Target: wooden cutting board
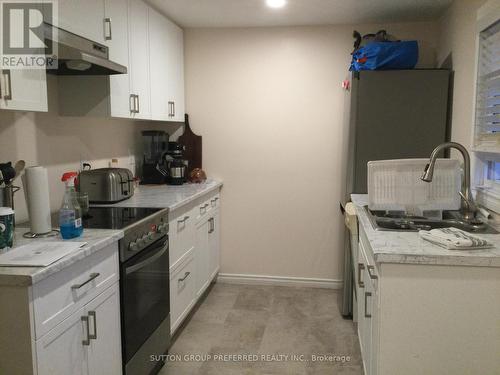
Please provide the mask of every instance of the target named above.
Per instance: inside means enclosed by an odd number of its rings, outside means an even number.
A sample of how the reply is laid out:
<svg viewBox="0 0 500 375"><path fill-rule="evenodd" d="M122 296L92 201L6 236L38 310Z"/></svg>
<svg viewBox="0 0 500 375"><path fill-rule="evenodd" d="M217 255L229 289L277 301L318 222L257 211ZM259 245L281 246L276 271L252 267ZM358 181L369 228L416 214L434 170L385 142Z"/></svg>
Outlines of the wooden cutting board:
<svg viewBox="0 0 500 375"><path fill-rule="evenodd" d="M202 136L197 135L191 130L189 122L189 115L185 113L185 123L184 132L178 139L178 143L185 146L184 158L188 160L188 171L187 175L189 176L192 170L196 168L202 168Z"/></svg>

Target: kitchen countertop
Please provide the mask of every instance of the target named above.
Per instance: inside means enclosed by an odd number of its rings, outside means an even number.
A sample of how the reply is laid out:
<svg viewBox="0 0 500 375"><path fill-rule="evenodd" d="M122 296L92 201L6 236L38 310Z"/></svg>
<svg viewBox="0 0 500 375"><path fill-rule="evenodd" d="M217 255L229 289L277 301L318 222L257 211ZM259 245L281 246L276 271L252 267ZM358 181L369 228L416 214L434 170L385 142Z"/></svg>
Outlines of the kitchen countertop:
<svg viewBox="0 0 500 375"><path fill-rule="evenodd" d="M79 242L89 242L85 247L73 253L46 267L0 267L0 285L11 285L24 286L33 284L102 249L124 237L123 231L119 230L95 229L85 229L83 236L73 240ZM222 186L222 181L209 179L203 183L197 184L185 184L180 186L166 185L140 185L131 198L115 204L101 206L128 207L167 208L172 211ZM23 238L22 234L26 232L28 228L17 227L15 235L15 248L31 241L63 241L60 237L33 240Z"/></svg>
<svg viewBox="0 0 500 375"><path fill-rule="evenodd" d="M374 229L364 208L368 203L368 194L352 194L351 199L355 206L358 217L359 225L363 227L372 248L375 261L379 263L397 263L418 264L441 265L473 266L500 267L500 234L478 234L478 236L486 239L493 243L495 247L490 249L480 250L447 250L431 243L420 238L416 232L378 231Z"/></svg>
<svg viewBox="0 0 500 375"><path fill-rule="evenodd" d="M98 205L101 206L124 207L168 208L172 211L198 198L203 195L220 188L223 182L211 179L209 179L202 183L196 184L191 183L177 186L173 185L140 185L135 191L133 196L126 200L110 205Z"/></svg>
<svg viewBox="0 0 500 375"><path fill-rule="evenodd" d="M6 267L0 266L0 285L17 286L26 286L34 284L53 274L94 253L123 238L124 232L120 230L96 229L85 229L82 236L72 240L66 240L77 242L87 242L86 246L66 256L46 267ZM29 243L31 241L63 241L61 237L53 237L41 239L25 239L22 234L29 230L28 228L17 227L15 231L14 247L7 251L15 251L16 247Z"/></svg>

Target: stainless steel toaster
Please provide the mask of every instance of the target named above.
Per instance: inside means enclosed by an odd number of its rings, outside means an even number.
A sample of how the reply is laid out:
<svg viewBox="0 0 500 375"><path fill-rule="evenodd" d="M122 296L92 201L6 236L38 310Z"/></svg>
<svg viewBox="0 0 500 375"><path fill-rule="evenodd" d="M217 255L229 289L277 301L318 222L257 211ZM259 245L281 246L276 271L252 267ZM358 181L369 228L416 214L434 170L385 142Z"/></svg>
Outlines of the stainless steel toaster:
<svg viewBox="0 0 500 375"><path fill-rule="evenodd" d="M90 203L115 203L130 198L134 193L134 186L133 175L130 170L122 168L102 168L98 169L85 170L80 173L78 179L78 191L88 193Z"/></svg>

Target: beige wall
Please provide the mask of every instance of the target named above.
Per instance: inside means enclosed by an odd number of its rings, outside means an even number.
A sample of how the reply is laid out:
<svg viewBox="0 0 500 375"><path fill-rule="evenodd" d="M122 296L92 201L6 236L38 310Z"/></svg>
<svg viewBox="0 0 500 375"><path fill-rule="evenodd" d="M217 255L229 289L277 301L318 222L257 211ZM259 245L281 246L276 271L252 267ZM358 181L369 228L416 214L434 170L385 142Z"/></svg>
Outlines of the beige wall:
<svg viewBox="0 0 500 375"><path fill-rule="evenodd" d="M339 84L346 77L352 43L353 27L364 33L385 27L400 38L418 38L422 41L423 66L434 65L437 40L437 23L416 24L277 28L186 30L186 99L193 129L204 136L204 166L210 176L222 178L225 184L222 223L222 272L282 276L341 279L342 219L337 209L343 182L341 178L343 94ZM171 133L179 129L175 125L117 119L59 117L55 77L49 77L49 113L31 113L0 111L0 161L25 159L29 165L44 165L48 167L51 186L51 206L54 211L59 207L63 191L60 177L63 172L78 169L81 160L90 160L95 167L106 166L111 158L118 157L122 167L131 167L129 158L140 151L140 129L161 128ZM22 193L16 196L16 214L19 222L28 218Z"/></svg>
<svg viewBox="0 0 500 375"><path fill-rule="evenodd" d="M28 166L41 165L48 167L49 179L51 208L54 212L59 209L64 191L64 185L60 180L62 173L80 169L80 161L89 160L94 167L107 167L109 162L113 158L118 158L121 167L134 169L134 156L141 152L142 139L139 131L146 129L162 129L172 134L178 129L178 125L172 124L161 124L154 122L135 122L131 120L87 117L59 117L58 112L57 78L49 75L48 79L49 93L49 113L43 113L8 111L0 111L0 162L24 159ZM23 192L18 192L15 197L16 222L27 221L28 216ZM21 184L21 180L17 180L15 184Z"/></svg>
<svg viewBox="0 0 500 375"><path fill-rule="evenodd" d="M452 119L452 140L463 144L468 148L471 144L472 139L473 103L473 94L474 90L476 50L475 39L476 13L479 6L483 4L486 0L455 0L439 22L439 47L437 56L439 66L451 56L451 68L455 71Z"/></svg>
<svg viewBox="0 0 500 375"><path fill-rule="evenodd" d="M341 177L343 127L342 123L344 94L340 82L346 77L352 48L352 29L356 28L364 33L384 28L401 38L421 39L423 47L423 62L428 66L434 63L434 52L437 42L437 23L416 23L395 25L228 29L187 29L185 35L185 63L187 108L194 131L203 135L204 149L204 167L210 175L224 179L222 221L222 273L341 279L343 221L339 211L340 190L344 182Z"/></svg>

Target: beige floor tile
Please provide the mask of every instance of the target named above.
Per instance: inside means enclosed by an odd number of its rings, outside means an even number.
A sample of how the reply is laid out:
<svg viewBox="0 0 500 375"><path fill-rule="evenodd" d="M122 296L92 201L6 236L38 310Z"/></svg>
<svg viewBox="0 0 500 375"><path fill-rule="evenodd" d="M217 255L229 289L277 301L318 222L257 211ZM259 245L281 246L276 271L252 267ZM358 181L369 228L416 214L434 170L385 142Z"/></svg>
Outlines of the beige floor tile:
<svg viewBox="0 0 500 375"><path fill-rule="evenodd" d="M304 355L304 359L310 359L311 355L325 354L348 355L351 361L346 363L283 361L236 361L224 362L211 360L204 362L177 362L167 363L162 370L161 375L208 375L212 374L223 375L227 374L248 375L318 375L327 374L362 375L361 358L357 336L352 320L346 320L341 317L337 303L337 291L324 289L216 284L170 349L170 354L208 354L212 355L233 354L251 354L255 355L276 354L289 354Z"/></svg>

